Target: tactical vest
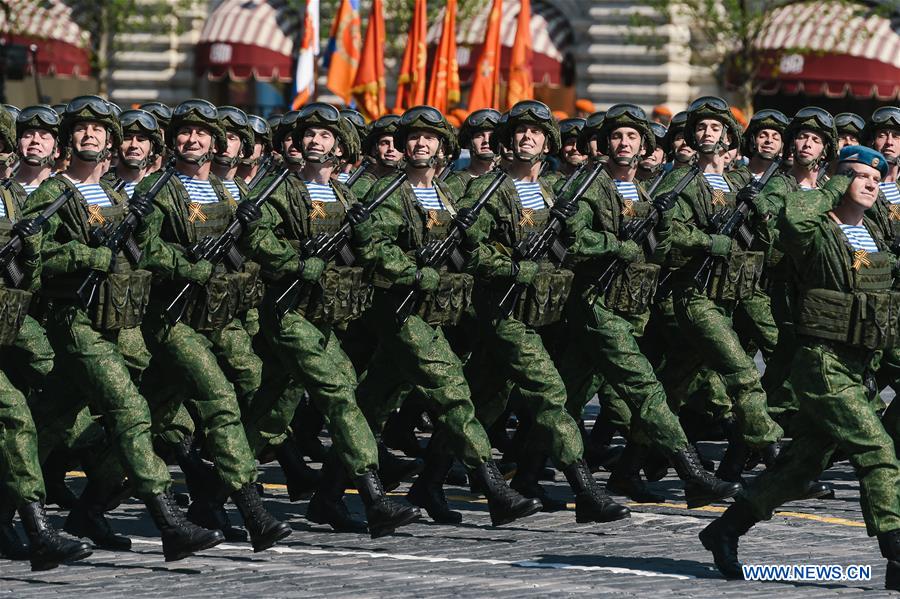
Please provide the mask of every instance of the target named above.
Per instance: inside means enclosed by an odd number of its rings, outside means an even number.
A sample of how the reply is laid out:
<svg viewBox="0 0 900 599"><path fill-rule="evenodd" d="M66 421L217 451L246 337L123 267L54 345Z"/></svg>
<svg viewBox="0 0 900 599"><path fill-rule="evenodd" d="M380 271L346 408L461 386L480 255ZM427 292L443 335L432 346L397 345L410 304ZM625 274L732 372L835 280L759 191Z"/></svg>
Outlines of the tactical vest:
<svg viewBox="0 0 900 599"><path fill-rule="evenodd" d="M843 255L843 268L850 292L815 288L802 291L799 302L796 332L800 335L872 351L889 348L900 344L900 292L892 290L893 280L890 254L882 248L877 254L852 250L837 224L832 224L833 241L847 248Z"/></svg>
<svg viewBox="0 0 900 599"><path fill-rule="evenodd" d="M374 291L369 274L363 267L341 265L333 262L328 265L316 285L305 285L301 293L296 310L308 320L317 324L337 325L357 319L371 304ZM340 185L331 185L338 202L313 201L305 185L300 180L293 182L302 201L289 203L289 213L283 215L290 243L301 256L304 241L321 236L330 236L339 230L346 218L346 212L351 204Z"/></svg>
<svg viewBox="0 0 900 599"><path fill-rule="evenodd" d="M149 300L152 274L146 270L134 269L124 253L120 252L116 257L113 271L109 272L99 287L97 296L88 313L94 327L101 331L114 331L138 326L142 320ZM55 179L74 192L74 199L65 205L66 213L74 222L65 223L74 231L78 231L79 242L89 245L95 245L91 238L101 231L111 231L127 216L127 205L121 196L114 192L106 182L101 181L101 185L111 202L110 206L89 205L71 181L62 175L56 175ZM43 285L42 292L45 296L74 300L78 289L85 279L86 272L80 271L52 278Z"/></svg>
<svg viewBox="0 0 900 599"><path fill-rule="evenodd" d="M445 266L440 269L440 279L438 288L433 292L423 295L418 308L417 315L433 326L451 326L457 324L472 304L472 293L474 286L474 278L466 273L459 273L448 270ZM405 247L409 248L407 254L415 261L417 251L432 243L438 243L446 238L449 233L452 219L456 216L456 209L440 185L435 187L444 209L438 210L426 210L416 199L412 191L402 194L404 216L408 224L409 238ZM398 304L409 291L403 289L398 295Z"/></svg>
<svg viewBox="0 0 900 599"><path fill-rule="evenodd" d="M764 264L764 253L759 251L748 251L740 248L735 240L730 254L726 260L716 259L708 282L703 290L709 298L718 301L733 302L751 297L759 284ZM704 212L696 225L709 234L716 233L711 224L721 219L725 219L736 207L736 192L731 191L726 193L713 189L700 174L695 180L700 197L697 203ZM688 265L678 274L692 277L705 256L699 259L686 257L674 249L671 253L674 265L679 266Z"/></svg>
<svg viewBox="0 0 900 599"><path fill-rule="evenodd" d="M546 257L539 264L539 271L516 305L510 316L534 328L542 327L559 321L561 317L573 283L574 273L570 270L558 267ZM511 254L510 248L515 246L522 240L541 233L547 224L553 202L546 186L542 185L542 191L545 201L544 209L533 210L522 207L512 182L508 182L510 193L504 194L509 212L512 216L512 222L500 224L503 234L511 245L506 247L500 242L494 243L503 253ZM506 284L496 291L503 295L508 287ZM503 297L496 297L497 303Z"/></svg>
<svg viewBox="0 0 900 599"><path fill-rule="evenodd" d="M631 315L642 314L649 310L657 289L660 271L660 266L640 259L627 265L612 281L604 297L605 306L621 313ZM634 221L647 218L651 213L651 205L648 198L644 197L642 187L637 185L642 201L627 200L618 193L613 184L609 182L612 199L611 207L618 214L609 214L607 210L599 216L604 229L613 232L621 239L621 231Z"/></svg>
<svg viewBox="0 0 900 599"><path fill-rule="evenodd" d="M12 344L17 337L22 324L28 312L32 296L30 292L24 290L7 288L0 276L0 347ZM0 219L0 247L4 246L11 238L13 221L17 214L16 208L12 194L4 193L0 199L6 208L7 217Z"/></svg>
<svg viewBox="0 0 900 599"><path fill-rule="evenodd" d="M185 312L185 321L197 331L204 332L219 330L229 323L238 315L260 304L263 291L259 276L259 265L250 261L245 261L240 271L230 273L223 263L216 266L214 273L203 289L188 305ZM177 177L173 177L169 183L175 186L175 200L182 218L181 227L185 237L174 244L184 248L201 240L219 237L232 221L237 204L224 187L219 179L211 175L209 180L220 202L211 203L192 202L185 187Z"/></svg>

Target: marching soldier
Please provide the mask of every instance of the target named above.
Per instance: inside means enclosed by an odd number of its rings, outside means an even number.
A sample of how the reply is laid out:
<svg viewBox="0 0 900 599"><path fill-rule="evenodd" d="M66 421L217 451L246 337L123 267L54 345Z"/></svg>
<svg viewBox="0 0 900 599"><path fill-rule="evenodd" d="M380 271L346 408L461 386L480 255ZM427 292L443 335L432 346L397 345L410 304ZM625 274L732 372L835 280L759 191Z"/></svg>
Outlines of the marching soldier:
<svg viewBox="0 0 900 599"><path fill-rule="evenodd" d="M220 179L224 188L235 202L239 202L247 197L249 189L245 181L237 175L241 162L251 157L255 149L255 134L251 128L247 114L237 108L230 106L217 107L220 128L225 131L227 145L224 150L215 154L212 165L211 172Z"/></svg>
<svg viewBox="0 0 900 599"><path fill-rule="evenodd" d="M474 178L487 173L493 169L496 157L494 147L491 142L491 137L496 130L502 115L494 109L481 109L473 112L467 116L459 130L458 143L460 148L469 150L470 164L466 170L453 172L445 178L444 182L452 195L456 198L462 197L469 182Z"/></svg>
<svg viewBox="0 0 900 599"><path fill-rule="evenodd" d="M565 409L566 387L545 348L538 329L559 321L573 276L571 271L556 268L546 256L536 261L523 258L513 250L531 233L539 233L551 217L566 222L577 208L570 204L562 209L554 207L554 196L548 183L538 180L544 158L560 150L559 129L548 107L538 101L522 101L511 108L506 122L492 139L495 150L501 145L512 149L512 162L507 172L509 176L476 216L471 209L490 182L491 175L482 176L470 183L461 204L466 210L465 217L474 216L477 220L467 234L467 242L475 249L468 268L476 277L476 310L479 328L478 349L467 364L467 378L477 399L476 410L481 423L489 428L505 410L511 385L515 386L533 421L533 429L538 441L530 444L527 459L543 468L544 455L549 455L564 473L576 497L576 521L581 522L607 522L629 517L629 510L613 501L599 488L583 458L583 446L578 426ZM540 497L544 493L533 477L535 468L531 466L515 486L528 495ZM504 291L513 285L524 286L526 290L506 314L500 312Z"/></svg>
<svg viewBox="0 0 900 599"><path fill-rule="evenodd" d="M888 171L886 157L862 146L846 146L839 155L839 174L818 191L798 191L787 195L784 213L778 224L781 242L790 259L803 267L793 270L799 298L796 323L798 341L790 376L799 401L799 419L793 440L773 467L765 470L724 514L699 533L703 546L712 552L717 567L728 578L744 578L737 553L738 539L759 521L771 518L774 508L799 495L827 467L834 451L841 451L852 463L860 480L861 506L868 534L877 537L882 554L888 561L885 588L900 591L900 469L892 440L875 412L874 394L865 382L880 353L900 343L894 306L899 299L894 288L895 259L865 215L877 198L878 184ZM857 301L865 293L866 302Z"/></svg>
<svg viewBox="0 0 900 599"><path fill-rule="evenodd" d="M861 141L861 135L866 123L864 119L857 114L849 112L835 114L835 124L838 136L838 151L849 145L859 145Z"/></svg>
<svg viewBox="0 0 900 599"><path fill-rule="evenodd" d="M255 177L264 164L268 162L271 158L272 146L271 129L268 123L263 119L256 115L250 114L248 117L248 122L253 134L253 149L251 155L242 159L236 175L248 183Z"/></svg>
<svg viewBox="0 0 900 599"><path fill-rule="evenodd" d="M114 185L121 181L121 189L127 197L131 197L137 184L153 170L159 158L164 153L164 143L162 133L156 118L149 112L139 109L123 111L119 119L123 133L122 145L117 149L119 157L114 168L103 177Z"/></svg>
<svg viewBox="0 0 900 599"><path fill-rule="evenodd" d="M362 153L369 158L370 163L366 165L366 169L351 186L351 190L357 198L364 198L377 180L396 173L402 164L403 156L401 151L394 146L394 138L400 119L399 115L386 115L373 122L362 144Z"/></svg>
<svg viewBox="0 0 900 599"><path fill-rule="evenodd" d="M89 244L92 228L120 221L130 210L142 223L135 232L135 240L144 250L144 259L156 253L151 201L137 199L126 206L124 199L101 180L103 161L121 140L121 132L109 104L96 96L82 96L71 101L64 112L59 137L72 148L71 162L66 172L46 180L28 198L23 215L34 218L64 193L72 198L46 222L43 250L44 269L43 294L52 301L47 310L47 330L60 370L79 390L79 402L71 396L53 396L58 405L44 405L46 435L37 423L43 452L57 445L54 435L87 404L103 416L110 440L139 497L144 501L162 535L166 560L177 560L223 541L221 532L203 529L187 522L175 504L169 488L171 482L164 463L153 453L148 405L132 381L118 338L120 330L140 324L149 287L149 272L134 267L124 254L115 257L108 247ZM105 273L107 279L90 307L76 295L79 284L91 270ZM116 280L116 288L109 283L110 276Z"/></svg>
<svg viewBox="0 0 900 599"><path fill-rule="evenodd" d="M17 115L15 126L16 148L19 159L19 168L14 178L8 181L8 187L20 204L24 203L27 196L52 174L54 165L60 154L58 142L60 122L60 115L46 104L27 107Z"/></svg>

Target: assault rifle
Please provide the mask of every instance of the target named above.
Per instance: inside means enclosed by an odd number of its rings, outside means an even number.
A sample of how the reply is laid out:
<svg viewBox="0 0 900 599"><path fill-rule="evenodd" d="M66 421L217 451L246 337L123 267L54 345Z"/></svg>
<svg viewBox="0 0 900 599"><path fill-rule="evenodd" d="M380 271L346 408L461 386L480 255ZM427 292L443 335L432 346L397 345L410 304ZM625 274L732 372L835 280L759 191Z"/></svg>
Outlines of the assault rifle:
<svg viewBox="0 0 900 599"><path fill-rule="evenodd" d="M187 253L193 262L205 260L216 266L224 261L231 270L236 271L242 267L244 260L235 246L238 241L244 233L244 225L235 217L223 233L217 237L210 236L198 241L188 249ZM187 283L166 308L165 317L168 323L173 326L181 320L190 301L201 285L192 281ZM265 188L252 201L257 207L261 207L284 181L291 171L284 167Z"/></svg>
<svg viewBox="0 0 900 599"><path fill-rule="evenodd" d="M516 262L523 261L537 261L550 253L557 263L561 264L565 260L566 250L559 240L559 236L565 227L564 221L553 214L541 232L523 239L517 246L514 253ZM498 311L500 320L508 318L525 289L528 285L518 282L513 282L499 303ZM580 199L593 183L604 168L603 163L598 162L589 173L571 196L558 202L557 206L575 203ZM519 272L517 263L514 271Z"/></svg>
<svg viewBox="0 0 900 599"><path fill-rule="evenodd" d="M461 222L454 220L452 228L444 239L434 240L423 247L417 252L417 261L421 267L429 267L437 270L449 262L456 272L462 272L465 260L459 249L460 244L465 235L467 227ZM415 285L397 309L395 314L398 322L401 326L418 307L423 292ZM504 171L498 170L494 178L470 210L477 216L499 187L509 177Z"/></svg>
<svg viewBox="0 0 900 599"><path fill-rule="evenodd" d="M651 211L648 217L630 220L623 228L620 237L621 241L630 240L642 247L646 241L652 252L656 245L653 232L661 217L661 212L651 203ZM618 258L612 258L597 280L596 285L605 294L614 280L625 268L626 264ZM682 193L687 186L700 173L700 169L695 163L689 170L678 182L674 188L665 194L664 199L661 203L669 203L665 200L672 200Z"/></svg>
<svg viewBox="0 0 900 599"><path fill-rule="evenodd" d="M317 257L327 263L340 256L344 265L350 266L355 262L355 258L350 248L350 241L352 233L352 227L349 222L345 222L338 231L331 235L323 234L307 240L301 248L302 258ZM286 314L297 306L305 282L298 276L275 301L275 309L277 318L281 320ZM409 177L405 171L401 171L372 201L364 207L369 216L379 206Z"/></svg>
<svg viewBox="0 0 900 599"><path fill-rule="evenodd" d="M266 155L260 162L259 166L255 175L248 183L248 188L252 190L259 183L266 177L273 166L273 159L271 155Z"/></svg>
<svg viewBox="0 0 900 599"><path fill-rule="evenodd" d="M130 210L124 219L114 228L111 223L104 227L94 229L91 233L92 244L96 247L106 247L112 252L113 260L123 250L132 264L137 264L141 258L141 252L132 235L144 218L134 211ZM90 307L96 297L100 285L106 278L109 272L92 269L77 290L76 294L82 307L86 309ZM152 202L158 194L168 182L175 172L173 160L146 193L145 197Z"/></svg>
<svg viewBox="0 0 900 599"><path fill-rule="evenodd" d="M722 212L712 219L711 226L717 235L723 235L733 238L739 236L745 248L749 248L753 241L753 235L744 222L751 209L753 200L765 186L778 169L781 163L781 158L775 158L760 178L752 181L738 192L738 203L734 210L729 213ZM694 276L695 283L703 290L707 287L711 276L716 257L707 255Z"/></svg>
<svg viewBox="0 0 900 599"><path fill-rule="evenodd" d="M18 288L22 282L24 275L17 259L24 246L24 238L16 232L0 249L0 267L7 284L13 288ZM74 197L74 193L70 188L66 188L41 214L34 219L34 223L42 227L64 204Z"/></svg>
<svg viewBox="0 0 900 599"><path fill-rule="evenodd" d="M344 183L348 188L352 186L365 172L368 167L372 164L372 160L368 157L365 157L362 161L360 165L357 169L353 171L349 177Z"/></svg>

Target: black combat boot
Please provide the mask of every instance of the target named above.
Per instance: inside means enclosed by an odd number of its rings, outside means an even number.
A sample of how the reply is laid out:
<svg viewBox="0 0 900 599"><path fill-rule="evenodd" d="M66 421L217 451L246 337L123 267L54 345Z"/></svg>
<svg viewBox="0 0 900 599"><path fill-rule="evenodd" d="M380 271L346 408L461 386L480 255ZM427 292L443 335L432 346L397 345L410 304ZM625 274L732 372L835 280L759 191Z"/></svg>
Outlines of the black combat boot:
<svg viewBox="0 0 900 599"><path fill-rule="evenodd" d="M30 558L32 571L39 571L53 569L61 564L84 559L92 554L92 548L87 544L64 537L52 527L47 518L43 505L38 502L32 502L19 507L18 511L30 543Z"/></svg>
<svg viewBox="0 0 900 599"><path fill-rule="evenodd" d="M439 452L429 446L425 461L424 468L411 487L407 495L407 500L412 504L424 509L435 522L443 524L459 524L462 520L462 513L450 509L443 489L443 485L453 463L453 457L445 453Z"/></svg>
<svg viewBox="0 0 900 599"><path fill-rule="evenodd" d="M699 457L692 446L688 445L685 449L675 453L672 459L676 472L685 485L685 497L689 508L700 507L719 500L732 497L738 493L741 487L739 483L720 480L702 467Z"/></svg>
<svg viewBox="0 0 900 599"><path fill-rule="evenodd" d="M641 467L647 481L652 482L656 482L662 480L668 473L671 464L669 458L656 448L646 448ZM715 465L710 460L708 469L711 473L715 468Z"/></svg>
<svg viewBox="0 0 900 599"><path fill-rule="evenodd" d="M201 496L191 502L186 515L187 519L194 524L203 528L221 531L226 541L234 543L248 541L248 535L245 530L231 523L225 505L225 500Z"/></svg>
<svg viewBox="0 0 900 599"><path fill-rule="evenodd" d="M276 448L275 456L285 475L287 488L290 501L294 502L311 497L321 482L321 472L310 468L303 459L300 451L292 439L288 439Z"/></svg>
<svg viewBox="0 0 900 599"><path fill-rule="evenodd" d="M330 525L336 532L343 532L362 533L367 531L366 523L353 518L343 501L343 497L349 481L342 464L332 453L326 460L322 469L322 482L310 501L308 505L306 517L313 523Z"/></svg>
<svg viewBox="0 0 900 599"><path fill-rule="evenodd" d="M221 482L213 467L204 462L194 445L192 436L186 436L173 447L178 466L182 471L185 477L185 481L192 498L209 497L212 489L216 489L221 486Z"/></svg>
<svg viewBox="0 0 900 599"><path fill-rule="evenodd" d="M882 533L878 535L878 540L882 555L888 560L886 571L885 588L889 590L900 591L900 528L886 533Z"/></svg>
<svg viewBox="0 0 900 599"><path fill-rule="evenodd" d="M612 471L607 483L607 491L613 494L627 497L638 503L661 503L665 501L664 497L652 492L641 477L640 470L649 449L633 441L629 441Z"/></svg>
<svg viewBox="0 0 900 599"><path fill-rule="evenodd" d="M354 483L366 508L368 527L372 539L377 538L391 534L397 528L417 520L421 515L418 508L406 505L387 497L377 473L373 471L369 471L364 474L355 478Z"/></svg>
<svg viewBox="0 0 900 599"><path fill-rule="evenodd" d="M712 522L698 534L704 547L713 553L715 565L725 578L740 580L744 578L741 564L738 558L738 544L739 538L748 532L758 521L751 513L748 505L744 502L739 500L729 507L722 516Z"/></svg>
<svg viewBox="0 0 900 599"><path fill-rule="evenodd" d="M231 494L231 498L242 515L245 526L249 534L254 551L259 552L271 547L291 534L292 530L288 524L278 521L265 509L255 483L247 483Z"/></svg>
<svg viewBox="0 0 900 599"><path fill-rule="evenodd" d="M493 526L499 526L536 513L542 509L542 503L537 499L524 497L518 492L510 488L494 461L490 460L478 466L472 474L472 478L478 482L479 487L483 489L488 501L489 511Z"/></svg>
<svg viewBox="0 0 900 599"><path fill-rule="evenodd" d="M804 494L800 499L834 499L835 495L834 489L831 485L817 481L810 481Z"/></svg>
<svg viewBox="0 0 900 599"><path fill-rule="evenodd" d="M0 510L0 556L4 557L11 560L24 560L29 558L29 548L21 539L15 529L13 522L14 510L3 506Z"/></svg>
<svg viewBox="0 0 900 599"><path fill-rule="evenodd" d="M97 548L115 551L129 551L131 547L131 542L129 538L115 533L105 516L106 508L109 502L110 492L103 489L101 484L94 480L90 480L66 520L64 530L74 536L90 539Z"/></svg>
<svg viewBox="0 0 900 599"><path fill-rule="evenodd" d="M379 441L378 446L379 472L383 480L384 487L388 492L392 491L398 487L402 481L410 479L420 473L423 467L423 460L416 458L414 459L402 458L396 456L389 451L383 443Z"/></svg>
<svg viewBox="0 0 900 599"><path fill-rule="evenodd" d="M154 522L161 533L165 561L176 561L187 557L196 552L213 547L224 541L224 535L218 530L211 530L200 527L186 520L177 505L170 491L145 498L144 502Z"/></svg>
<svg viewBox="0 0 900 599"><path fill-rule="evenodd" d="M742 474L750 452L739 429L737 422L732 419L726 419L723 423L723 427L725 431L728 444L725 454L716 472L716 477L724 481L738 483L742 482Z"/></svg>
<svg viewBox="0 0 900 599"><path fill-rule="evenodd" d="M564 501L555 499L548 496L545 489L538 483L546 464L546 457L541 451L531 451L526 448L520 454L520 458L517 464L516 473L510 482L510 487L525 497L540 500L543 512L555 512L565 510L568 504Z"/></svg>
<svg viewBox="0 0 900 599"><path fill-rule="evenodd" d="M604 493L593 477L585 461L581 459L562 469L569 484L576 496L576 522L580 523L593 522L610 522L630 517L630 509L617 503Z"/></svg>

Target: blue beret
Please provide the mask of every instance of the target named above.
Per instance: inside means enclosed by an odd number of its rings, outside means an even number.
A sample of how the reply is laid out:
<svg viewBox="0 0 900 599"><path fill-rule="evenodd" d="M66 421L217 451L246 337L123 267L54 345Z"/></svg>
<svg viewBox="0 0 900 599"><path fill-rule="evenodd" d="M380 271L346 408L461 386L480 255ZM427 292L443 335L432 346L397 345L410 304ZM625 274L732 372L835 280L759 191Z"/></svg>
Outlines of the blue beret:
<svg viewBox="0 0 900 599"><path fill-rule="evenodd" d="M886 177L888 170L888 163L883 154L869 147L856 145L850 145L843 148L840 152L838 159L838 163L860 163L878 169L882 177Z"/></svg>

